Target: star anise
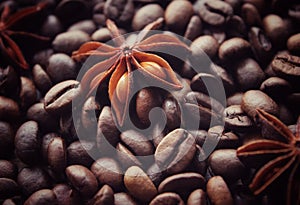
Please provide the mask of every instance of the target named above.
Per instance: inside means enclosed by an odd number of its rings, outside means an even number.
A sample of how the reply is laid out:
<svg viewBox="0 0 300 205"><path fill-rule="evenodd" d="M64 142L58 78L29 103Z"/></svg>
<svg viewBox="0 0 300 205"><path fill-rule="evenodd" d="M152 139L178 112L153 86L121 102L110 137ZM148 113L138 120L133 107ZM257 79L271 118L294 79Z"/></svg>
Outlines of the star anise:
<svg viewBox="0 0 300 205"><path fill-rule="evenodd" d="M107 19L107 28L109 29L116 48L100 42L88 42L81 46L78 51L75 51L72 56L74 59L79 61L88 56L94 56L107 57L108 59L101 61L90 68L83 76L80 87L83 94L87 97L99 86L109 79L108 86L108 92L113 112L119 125L122 126L126 117L126 111L128 108L131 95L132 96L133 88L137 82L143 80L143 82L151 81L156 83L157 85L161 85L174 90L183 88L168 62L161 57L155 54L149 52L159 51L168 49L173 50L179 49L182 51L190 52L188 46L175 37L167 34L155 34L145 38L151 29L154 29L162 23L163 19L161 18L146 26L136 37L134 41L126 40L120 33L113 21Z"/></svg>
<svg viewBox="0 0 300 205"><path fill-rule="evenodd" d="M256 140L238 148L237 153L238 157L246 164L255 168L259 167L249 187L256 196L261 193L267 188L284 173L288 173L289 176L287 182L287 194L286 205L300 205L300 125L300 116L298 119L296 130L296 134L294 135L289 128L274 116L262 110L258 109L257 112L257 119L262 128L262 134L267 139Z"/></svg>
<svg viewBox="0 0 300 205"><path fill-rule="evenodd" d="M36 39L43 40L47 40L49 39L32 33L21 31L16 31L12 28L26 17L27 17L40 11L48 4L44 3L40 3L40 4L23 9L20 10L13 14L11 14L9 6L5 6L0 16L0 44L1 54L15 65L19 66L24 69L27 69L29 66L21 50L15 41L10 37L19 35L24 36L28 36Z"/></svg>

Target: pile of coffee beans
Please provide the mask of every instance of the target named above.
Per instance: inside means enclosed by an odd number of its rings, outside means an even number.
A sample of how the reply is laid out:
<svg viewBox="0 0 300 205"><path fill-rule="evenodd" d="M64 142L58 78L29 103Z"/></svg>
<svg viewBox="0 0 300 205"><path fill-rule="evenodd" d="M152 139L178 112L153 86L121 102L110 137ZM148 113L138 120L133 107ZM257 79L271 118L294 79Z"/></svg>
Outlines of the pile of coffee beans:
<svg viewBox="0 0 300 205"><path fill-rule="evenodd" d="M257 197L247 188L256 171L241 162L235 153L238 147L251 141L263 138L255 119L257 107L272 114L295 131L295 124L300 112L300 2L295 0L132 0L3 0L0 4L0 10L3 14L7 8L12 12L43 2L48 4L39 15L25 20L16 30L33 32L49 38L49 41L40 42L25 36L13 36L31 67L25 70L11 63L1 53L0 58L0 205L134 205L143 204L158 205L254 205L285 204L285 198L287 179L273 183L271 187ZM161 16L165 20L159 29L169 35L177 34L183 36L191 51L184 61L161 54L179 75L183 86L180 91L170 92L158 87L149 87L139 90L130 103L130 124L120 128L116 123L107 92L108 84L99 88L96 96L87 99L78 106L74 102L80 94L80 82L77 78L79 71L93 66L74 61L71 56L82 44L90 41L107 42L111 37L105 23L107 18L113 20L124 34L140 30ZM211 59L210 63L202 63L207 56Z"/></svg>

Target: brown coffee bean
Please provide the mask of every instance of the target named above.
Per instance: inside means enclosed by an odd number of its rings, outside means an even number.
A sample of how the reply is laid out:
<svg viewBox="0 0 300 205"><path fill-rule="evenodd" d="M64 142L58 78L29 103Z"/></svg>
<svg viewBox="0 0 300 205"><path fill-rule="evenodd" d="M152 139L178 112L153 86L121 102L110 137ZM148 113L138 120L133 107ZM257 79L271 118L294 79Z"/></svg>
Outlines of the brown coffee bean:
<svg viewBox="0 0 300 205"><path fill-rule="evenodd" d="M14 98L18 96L20 87L20 80L19 76L15 70L12 66L8 66L6 67L0 67L0 94L5 96Z"/></svg>
<svg viewBox="0 0 300 205"><path fill-rule="evenodd" d="M17 183L13 180L8 178L0 178L0 200L3 199L9 198L14 196L18 194L19 194L19 187Z"/></svg>
<svg viewBox="0 0 300 205"><path fill-rule="evenodd" d="M145 172L140 168L136 166L131 166L133 167L128 168L124 175L124 182L125 186L131 195L143 202L149 202L156 196L157 192L157 190L155 186ZM143 185L142 187L139 185Z"/></svg>
<svg viewBox="0 0 300 205"><path fill-rule="evenodd" d="M32 72L33 76L33 80L36 86L42 93L46 93L52 86L53 85L51 80L47 73L43 69L40 64L37 64L33 67Z"/></svg>
<svg viewBox="0 0 300 205"><path fill-rule="evenodd" d="M37 99L37 95L36 88L32 80L26 77L21 77L21 83L20 98L20 102L21 108L26 109L32 105Z"/></svg>
<svg viewBox="0 0 300 205"><path fill-rule="evenodd" d="M165 169L170 174L178 173L184 170L192 160L196 150L196 144L194 139L192 135L183 129L175 129L166 136L163 139L159 144L155 152L155 160L157 164L160 168Z"/></svg>
<svg viewBox="0 0 300 205"><path fill-rule="evenodd" d="M248 26L260 26L262 24L261 15L260 15L258 10L253 4L249 3L244 3L242 7L241 6L241 11L242 17L247 25Z"/></svg>
<svg viewBox="0 0 300 205"><path fill-rule="evenodd" d="M155 186L157 187L161 182L164 178L165 174L163 169L162 171L156 163L154 163L148 168L147 173L147 174Z"/></svg>
<svg viewBox="0 0 300 205"><path fill-rule="evenodd" d="M114 196L115 201L114 205L124 205L124 202L126 202L126 205L138 205L138 203L128 194L124 192L118 192L120 193L115 193Z"/></svg>
<svg viewBox="0 0 300 205"><path fill-rule="evenodd" d="M166 192L158 195L151 201L149 205L180 205L184 205L184 203L183 201L178 194L170 192Z"/></svg>
<svg viewBox="0 0 300 205"><path fill-rule="evenodd" d="M243 132L251 130L254 128L253 122L251 120L247 115L242 109L240 105L233 105L228 107L224 110L224 114L225 128L226 129L232 130L236 132Z"/></svg>
<svg viewBox="0 0 300 205"><path fill-rule="evenodd" d="M72 100L79 94L80 90L77 86L78 86L79 82L74 80L68 80L60 83L54 86L49 90L45 96L45 100L44 104L45 108L46 111L52 114L61 115L63 111L69 110L72 103Z"/></svg>
<svg viewBox="0 0 300 205"><path fill-rule="evenodd" d="M57 130L58 126L58 120L55 116L51 115L45 110L44 103L40 102L42 103L37 103L32 105L27 111L27 115L26 115L28 120L32 120L37 122L40 128L44 131L52 131Z"/></svg>
<svg viewBox="0 0 300 205"><path fill-rule="evenodd" d="M236 87L235 83L232 76L226 70L220 66L213 64L211 67L211 68L220 79L221 79L225 90L226 96L230 95L235 91Z"/></svg>
<svg viewBox="0 0 300 205"><path fill-rule="evenodd" d="M82 197L87 198L89 198L95 194L98 188L98 184L97 180L95 176L90 170L83 166L79 165L72 165L66 168L66 174L69 181L76 190L80 193Z"/></svg>
<svg viewBox="0 0 300 205"><path fill-rule="evenodd" d="M167 127L170 131L180 127L181 123L181 109L176 99L170 96L171 97L166 98L163 103L162 106L166 115L167 120L166 125Z"/></svg>
<svg viewBox="0 0 300 205"><path fill-rule="evenodd" d="M238 92L234 94L227 98L227 106L236 105L240 105L242 101L243 94L242 92Z"/></svg>
<svg viewBox="0 0 300 205"><path fill-rule="evenodd" d="M43 24L41 28L41 32L43 36L45 36L53 38L57 35L63 31L63 26L59 19L54 15L48 15Z"/></svg>
<svg viewBox="0 0 300 205"><path fill-rule="evenodd" d="M158 192L160 193L169 192L174 192L180 195L182 197L181 198L185 199L189 196L191 192L197 189L203 189L205 186L205 178L201 175L197 173L189 172L185 173L183 173L174 175L167 178L161 182L158 188Z"/></svg>
<svg viewBox="0 0 300 205"><path fill-rule="evenodd" d="M143 134L138 132L134 130L128 130L121 133L120 137L123 143L128 149L132 151L134 155L139 156L146 156L154 154L154 148L152 144Z"/></svg>
<svg viewBox="0 0 300 205"><path fill-rule="evenodd" d="M43 67L41 68L46 68L48 65L48 61L50 57L51 56L52 56L54 52L53 49L49 48L48 49L42 50L36 53L35 54L33 57L33 62L34 64L38 64Z"/></svg>
<svg viewBox="0 0 300 205"><path fill-rule="evenodd" d="M192 52L192 57L196 58L203 57L204 54L208 55L210 58L214 58L219 48L219 45L216 39L213 37L209 35L204 35L195 39L192 43L190 47L190 48Z"/></svg>
<svg viewBox="0 0 300 205"><path fill-rule="evenodd" d="M50 188L51 184L50 178L48 174L42 169L38 167L34 167L32 168L23 168L19 173L17 179L17 181L24 195L28 196L41 189L45 189Z"/></svg>
<svg viewBox="0 0 300 205"><path fill-rule="evenodd" d="M3 203L2 205L16 205L16 203L11 199L6 199Z"/></svg>
<svg viewBox="0 0 300 205"><path fill-rule="evenodd" d="M229 19L226 23L226 36L230 38L237 37L242 37L242 38L246 37L247 32L247 28L245 23L243 19L239 16L235 15L230 18Z"/></svg>
<svg viewBox="0 0 300 205"><path fill-rule="evenodd" d="M54 186L52 190L56 197L59 205L79 205L82 203L80 198L79 194L68 185L66 184L58 184Z"/></svg>
<svg viewBox="0 0 300 205"><path fill-rule="evenodd" d="M232 59L239 59L249 55L250 51L251 51L249 42L241 38L235 37L233 38L232 38L223 42L219 48L219 58L223 61L229 61Z"/></svg>
<svg viewBox="0 0 300 205"><path fill-rule="evenodd" d="M95 101L95 97L89 97L85 102L82 108L81 119L83 127L88 131L90 131L91 135L94 136L96 135L97 125L97 120L96 113L99 113L100 111L100 107L99 103Z"/></svg>
<svg viewBox="0 0 300 205"><path fill-rule="evenodd" d="M164 11L159 4L148 4L138 9L140 10L137 10L133 18L132 23L132 27L134 31L136 31L140 30L146 26L148 24L158 19L159 18L164 16Z"/></svg>
<svg viewBox="0 0 300 205"><path fill-rule="evenodd" d="M231 6L227 3L223 1L213 1L205 0L207 1L202 1L200 7L198 11L201 18L207 23L214 26L219 26L224 24L228 18L230 18L233 14L233 10Z"/></svg>
<svg viewBox="0 0 300 205"><path fill-rule="evenodd" d="M104 185L95 195L92 200L91 199L88 203L88 205L114 205L114 193L111 187L107 185Z"/></svg>
<svg viewBox="0 0 300 205"><path fill-rule="evenodd" d="M15 148L17 156L25 163L30 164L35 164L39 162L40 160L41 139L39 128L37 122L33 121L28 121L21 125L21 126L18 130L15 137Z"/></svg>
<svg viewBox="0 0 300 205"><path fill-rule="evenodd" d="M169 4L168 5L165 12L165 21L166 25L171 31L175 31L178 33L183 33L188 24L190 19L192 16L194 12L193 9L193 4L188 1L182 0L178 0L180 1L173 1Z"/></svg>
<svg viewBox="0 0 300 205"><path fill-rule="evenodd" d="M15 179L17 175L17 169L15 165L11 162L6 160L0 160L0 168L1 166L0 173L0 178L8 178Z"/></svg>
<svg viewBox="0 0 300 205"><path fill-rule="evenodd" d="M296 34L295 34L291 36L290 36L287 42L287 46L288 50L292 53L299 54L300 50L300 33Z"/></svg>
<svg viewBox="0 0 300 205"><path fill-rule="evenodd" d="M104 28L101 28L97 30L92 34L91 39L94 41L105 42L111 40L110 32L107 28L103 27Z"/></svg>
<svg viewBox="0 0 300 205"><path fill-rule="evenodd" d="M189 196L187 201L187 205L206 205L207 203L206 197L206 193L201 189L197 189L193 191Z"/></svg>
<svg viewBox="0 0 300 205"><path fill-rule="evenodd" d="M208 131L208 140L218 140L218 142L216 148L219 149L223 149L236 148L240 145L239 138L237 135L231 132L224 133L224 127L221 125L217 126L215 126L210 128Z"/></svg>
<svg viewBox="0 0 300 205"><path fill-rule="evenodd" d="M299 7L300 7L299 4L294 4L296 5L292 5L288 11L288 15L292 18L298 21L300 20Z"/></svg>
<svg viewBox="0 0 300 205"><path fill-rule="evenodd" d="M299 80L300 72L299 67L300 57L286 54L279 54L273 60L271 65L274 72L280 76L288 80L298 81Z"/></svg>
<svg viewBox="0 0 300 205"><path fill-rule="evenodd" d="M72 31L79 30L84 32L90 35L96 30L96 26L94 22L91 20L83 20L81 21L80 21L74 24L68 28L68 31Z"/></svg>
<svg viewBox="0 0 300 205"><path fill-rule="evenodd" d="M287 81L281 78L277 77L271 77L267 79L261 84L260 89L261 90L270 96L274 98L280 98L286 96L292 92L292 88L291 84Z"/></svg>
<svg viewBox="0 0 300 205"><path fill-rule="evenodd" d="M56 52L67 53L65 54L70 54L74 51L78 49L82 44L89 41L90 39L89 35L86 33L82 31L78 30L73 30L75 31L70 31L58 34L55 38L52 43L53 48Z"/></svg>
<svg viewBox="0 0 300 205"><path fill-rule="evenodd" d="M130 167L131 166L142 166L142 164L136 156L127 148L122 143L118 143L116 147L117 153L117 157L121 164L123 169L126 169Z"/></svg>
<svg viewBox="0 0 300 205"><path fill-rule="evenodd" d="M52 169L54 171L58 173L62 172L65 170L66 166L66 147L65 143L63 139L59 137L56 137L52 139L48 146L48 154L47 152L48 158L48 163Z"/></svg>
<svg viewBox="0 0 300 205"><path fill-rule="evenodd" d="M91 141L81 140L80 141L76 141L70 144L67 149L67 160L69 165L77 164L82 165L86 167L90 167L92 164L94 160L93 157L96 156L97 152L96 147L96 143Z"/></svg>
<svg viewBox="0 0 300 205"><path fill-rule="evenodd" d="M239 179L244 175L246 171L245 167L237 157L236 152L236 150L232 149L221 149L213 152L210 156L208 162L212 171L215 175L219 175L222 176L225 181L230 183L234 182Z"/></svg>
<svg viewBox="0 0 300 205"><path fill-rule="evenodd" d="M122 188L123 184L123 178L122 171L119 164L114 159L110 158L100 158L94 162L91 167L91 170L97 178L100 185L102 185L106 184L110 186L116 192L120 190Z"/></svg>
<svg viewBox="0 0 300 205"><path fill-rule="evenodd" d="M0 156L1 158L5 156L9 156L13 151L14 143L15 132L10 124L6 122L0 121L0 142L1 140L0 147ZM0 103L1 101L1 96L0 98ZM1 105L0 108L1 109ZM1 114L1 111L0 112Z"/></svg>
<svg viewBox="0 0 300 205"><path fill-rule="evenodd" d="M37 205L41 204L46 205L58 205L58 202L56 197L52 190L48 189L43 189L34 193L25 201L24 205Z"/></svg>
<svg viewBox="0 0 300 205"><path fill-rule="evenodd" d="M184 37L192 41L202 33L202 27L203 27L201 19L198 15L193 15L190 19L190 20L185 30Z"/></svg>
<svg viewBox="0 0 300 205"><path fill-rule="evenodd" d="M50 56L48 65L46 70L53 83L58 83L63 81L72 79L76 79L77 73L76 69L76 65L73 59L67 55L62 53L57 53Z"/></svg>
<svg viewBox="0 0 300 205"><path fill-rule="evenodd" d="M15 120L19 117L20 113L18 104L13 100L9 98L2 96L0 96L0 119L3 120L13 121Z"/></svg>
<svg viewBox="0 0 300 205"><path fill-rule="evenodd" d="M109 0L105 2L103 12L107 18L111 19L115 21L119 24L126 25L132 18L134 14L134 6L133 1L127 0Z"/></svg>
<svg viewBox="0 0 300 205"><path fill-rule="evenodd" d="M269 96L262 92L258 90L252 90L245 92L242 99L242 103L241 105L243 110L244 110L253 120L256 114L256 109L261 109L274 115L277 116L279 115L279 108L278 106Z"/></svg>
<svg viewBox="0 0 300 205"><path fill-rule="evenodd" d="M229 189L225 182L221 176L215 176L211 178L210 178L207 183L207 193L211 203L213 204L211 205L233 205L234 203Z"/></svg>

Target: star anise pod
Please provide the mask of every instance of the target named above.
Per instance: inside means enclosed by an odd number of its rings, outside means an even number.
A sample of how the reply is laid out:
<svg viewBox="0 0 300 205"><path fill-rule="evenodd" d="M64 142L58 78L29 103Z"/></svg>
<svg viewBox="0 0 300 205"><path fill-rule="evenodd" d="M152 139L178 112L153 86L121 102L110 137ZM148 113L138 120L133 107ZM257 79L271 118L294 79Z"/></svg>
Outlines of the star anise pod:
<svg viewBox="0 0 300 205"><path fill-rule="evenodd" d="M11 14L9 6L5 6L0 15L0 46L1 54L10 61L14 64L26 70L29 66L21 50L17 44L12 38L12 36L18 36L16 35L27 36L41 40L48 40L48 38L37 35L29 32L21 31L16 31L13 27L25 18L31 15L41 11L48 4L44 2L37 5L22 9L13 14Z"/></svg>
<svg viewBox="0 0 300 205"><path fill-rule="evenodd" d="M284 173L288 173L289 177L287 181L287 194L286 205L300 205L300 129L300 116L298 119L295 136L287 126L274 116L262 110L258 109L257 112L257 122L261 125L263 137L267 139L256 140L238 148L237 153L238 157L246 164L258 169L249 187L253 192L256 195L260 194Z"/></svg>
<svg viewBox="0 0 300 205"><path fill-rule="evenodd" d="M173 50L177 50L189 52L188 46L175 37L165 34L155 34L145 38L151 29L155 28L162 23L163 19L161 18L146 26L136 37L134 41L125 40L124 36L121 35L115 24L111 20L107 20L107 28L109 29L116 48L100 42L88 42L81 46L78 51L75 51L72 56L74 59L79 61L88 56L94 56L105 57L109 59L101 61L90 68L84 75L81 80L80 88L83 94L87 97L108 79L108 92L113 112L119 125L122 126L126 117L126 111L128 110L130 99L133 93L133 89L136 83L141 80L146 83L150 81L154 82L158 85L164 86L169 89L179 90L183 87L168 62L161 57L155 54L149 52L159 51L168 49Z"/></svg>

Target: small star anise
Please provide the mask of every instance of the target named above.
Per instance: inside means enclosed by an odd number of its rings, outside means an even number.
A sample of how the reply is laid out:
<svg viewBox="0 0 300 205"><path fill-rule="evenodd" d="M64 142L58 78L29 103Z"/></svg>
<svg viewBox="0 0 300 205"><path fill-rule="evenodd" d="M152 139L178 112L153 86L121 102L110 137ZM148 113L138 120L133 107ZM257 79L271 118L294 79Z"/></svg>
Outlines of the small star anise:
<svg viewBox="0 0 300 205"><path fill-rule="evenodd" d="M256 140L238 148L237 153L238 156L243 162L251 167L259 168L252 181L249 187L253 192L256 195L260 194L285 172L288 172L289 176L287 183L287 205L299 205L300 203L300 150L300 116L298 119L295 136L289 128L278 119L272 115L262 110L258 109L257 112L257 119L262 127L263 136L270 136L268 139Z"/></svg>
<svg viewBox="0 0 300 205"><path fill-rule="evenodd" d="M133 93L133 88L138 81L142 80L146 83L150 81L157 83L154 85L161 85L171 89L177 90L183 88L175 73L167 61L155 54L146 52L153 51L159 51L168 49L173 50L177 47L181 51L189 52L188 46L175 37L165 34L155 34L145 39L144 39L151 29L153 29L162 23L163 19L161 18L146 26L136 37L134 41L125 40L124 36L121 35L117 27L111 20L107 20L107 27L110 31L116 48L99 42L88 42L81 46L78 51L75 51L72 56L76 60L80 60L85 57L90 56L96 56L105 57L109 58L96 64L85 73L81 81L80 87L83 93L87 98L100 85L109 79L108 88L109 99L110 99L113 112L119 125L122 126L124 122L129 105L130 97Z"/></svg>
<svg viewBox="0 0 300 205"><path fill-rule="evenodd" d="M10 37L18 35L28 36L36 39L43 40L47 40L49 39L32 33L21 31L14 31L12 27L13 27L26 17L27 17L40 11L48 4L44 3L41 3L37 5L23 9L22 9L11 15L10 12L9 6L5 6L0 16L0 46L1 54L15 65L19 66L24 69L27 69L29 66L25 59L23 54L21 50L14 40Z"/></svg>

